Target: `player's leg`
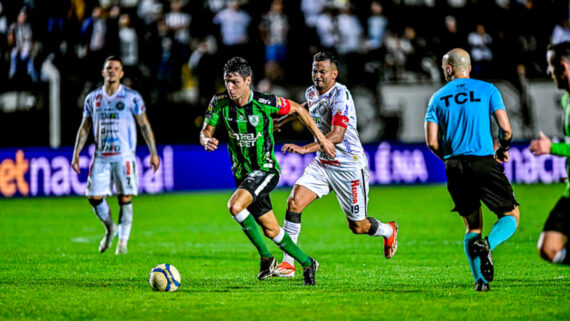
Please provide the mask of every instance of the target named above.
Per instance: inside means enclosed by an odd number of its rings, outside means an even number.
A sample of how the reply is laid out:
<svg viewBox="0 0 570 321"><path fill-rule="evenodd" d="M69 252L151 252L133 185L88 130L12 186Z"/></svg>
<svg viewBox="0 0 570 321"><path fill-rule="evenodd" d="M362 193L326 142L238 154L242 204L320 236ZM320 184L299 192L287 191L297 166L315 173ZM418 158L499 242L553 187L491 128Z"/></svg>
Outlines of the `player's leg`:
<svg viewBox="0 0 570 321"><path fill-rule="evenodd" d="M551 212L545 223L543 230L539 238L538 245L538 251L540 256L551 263L570 265L570 246L568 242L568 236L570 233L570 215L568 215L570 208L570 199L565 197L561 197Z"/></svg>
<svg viewBox="0 0 570 321"><path fill-rule="evenodd" d="M320 162L312 161L305 169L303 174L296 182L287 201L287 210L283 227L290 236L293 242L297 243L301 230L301 216L303 210L312 202L316 199L328 194L330 189L326 172L323 166ZM295 259L286 253L284 253L283 260L275 271L274 275L280 277L294 277L295 273L295 267L294 263Z"/></svg>
<svg viewBox="0 0 570 321"><path fill-rule="evenodd" d="M283 251L303 265L304 285L315 285L315 273L318 269L318 262L308 256L296 245L288 234L279 225L272 210L271 209L257 219L264 232L265 235L273 240L276 245ZM266 206L271 204L268 195L262 199L258 205Z"/></svg>
<svg viewBox="0 0 570 321"><path fill-rule="evenodd" d="M126 157L122 160L113 163L112 171L113 169L112 178L115 183L118 196L117 196L120 209L119 215L118 234L118 241L115 254L127 254L127 244L130 236L133 218L133 213L132 196L138 194L138 178L135 159L131 157Z"/></svg>
<svg viewBox="0 0 570 321"><path fill-rule="evenodd" d="M250 213L248 208L253 201L253 196L249 191L240 187L234 193L228 202L228 208L232 216L241 226L243 231L249 239L252 244L256 247L261 259L274 259L272 254L269 251L258 228L254 217Z"/></svg>
<svg viewBox="0 0 570 321"><path fill-rule="evenodd" d="M99 245L99 250L101 253L107 250L110 246L116 234L117 227L113 221L110 209L105 197L111 195L111 164L103 160L95 158L93 160L89 171L87 183L86 194L95 214L105 227L105 234Z"/></svg>
<svg viewBox="0 0 570 321"><path fill-rule="evenodd" d="M118 195L118 201L120 209L119 215L118 236L118 241L115 254L117 255L122 254L127 254L127 244L130 237L131 230L133 217L132 195Z"/></svg>

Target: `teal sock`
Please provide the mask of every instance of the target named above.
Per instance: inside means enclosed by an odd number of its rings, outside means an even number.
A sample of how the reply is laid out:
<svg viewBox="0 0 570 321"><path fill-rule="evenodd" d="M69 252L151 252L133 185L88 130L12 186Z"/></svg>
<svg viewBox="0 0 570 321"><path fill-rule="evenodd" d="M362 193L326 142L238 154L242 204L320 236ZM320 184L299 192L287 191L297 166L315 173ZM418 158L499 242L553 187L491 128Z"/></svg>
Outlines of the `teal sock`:
<svg viewBox="0 0 570 321"><path fill-rule="evenodd" d="M517 227L516 219L513 216L507 215L501 218L496 222L491 231L488 237L489 244L491 250L494 250L497 246L511 237L514 233Z"/></svg>
<svg viewBox="0 0 570 321"><path fill-rule="evenodd" d="M310 259L295 243L291 238L288 233L281 229L281 233L276 237L273 240L280 249L294 258L301 263L304 268L311 266L312 263Z"/></svg>
<svg viewBox="0 0 570 321"><path fill-rule="evenodd" d="M252 215L248 215L247 218L240 222L243 231L247 236L258 251L261 258L272 258L273 256L269 251L258 228L255 220Z"/></svg>
<svg viewBox="0 0 570 321"><path fill-rule="evenodd" d="M481 233L466 233L464 237L464 250L475 282L482 278L480 271L480 260L477 256L474 261L474 259L472 259L469 253L469 247L472 243L481 238Z"/></svg>

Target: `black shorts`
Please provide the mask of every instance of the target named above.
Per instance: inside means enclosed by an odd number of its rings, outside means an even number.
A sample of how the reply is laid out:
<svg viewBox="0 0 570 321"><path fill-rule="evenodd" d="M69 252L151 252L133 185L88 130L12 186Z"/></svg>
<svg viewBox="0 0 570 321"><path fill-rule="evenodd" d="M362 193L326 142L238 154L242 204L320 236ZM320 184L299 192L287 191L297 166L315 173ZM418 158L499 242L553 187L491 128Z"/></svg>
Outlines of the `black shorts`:
<svg viewBox="0 0 570 321"><path fill-rule="evenodd" d="M555 206L552 210L544 225L543 231L554 231L559 232L567 236L570 236L570 199L565 197L561 197L558 201Z"/></svg>
<svg viewBox="0 0 570 321"><path fill-rule="evenodd" d="M455 208L451 211L458 211L461 216L466 216L471 214L481 206L480 201L486 204L488 208L496 214L501 215L514 209L515 205L519 205L516 200L510 183L506 177L502 166L491 156L458 156L446 160L447 187L455 204Z"/></svg>
<svg viewBox="0 0 570 321"><path fill-rule="evenodd" d="M269 194L277 185L279 180L279 174L266 172L259 170L255 170L250 173L242 180L234 178L237 188L245 189L252 195L253 201L247 209L256 218L257 218L272 210L272 206Z"/></svg>

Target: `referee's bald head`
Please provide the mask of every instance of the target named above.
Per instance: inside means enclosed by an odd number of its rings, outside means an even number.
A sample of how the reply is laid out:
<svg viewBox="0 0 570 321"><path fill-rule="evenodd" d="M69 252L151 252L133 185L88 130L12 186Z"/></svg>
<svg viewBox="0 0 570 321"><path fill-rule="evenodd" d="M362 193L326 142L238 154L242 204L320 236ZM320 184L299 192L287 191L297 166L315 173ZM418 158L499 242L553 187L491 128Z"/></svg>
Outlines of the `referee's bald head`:
<svg viewBox="0 0 570 321"><path fill-rule="evenodd" d="M449 81L456 78L469 78L469 74L471 70L471 65L470 56L468 52L460 48L456 48L451 50L444 55L442 59L442 67L446 80Z"/></svg>

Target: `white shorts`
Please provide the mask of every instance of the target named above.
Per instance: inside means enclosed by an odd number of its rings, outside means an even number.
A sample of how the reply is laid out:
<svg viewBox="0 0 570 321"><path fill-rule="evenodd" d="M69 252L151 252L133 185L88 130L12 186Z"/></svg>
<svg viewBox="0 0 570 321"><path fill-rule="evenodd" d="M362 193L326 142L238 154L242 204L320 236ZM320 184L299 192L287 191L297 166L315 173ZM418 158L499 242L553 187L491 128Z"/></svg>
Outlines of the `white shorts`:
<svg viewBox="0 0 570 321"><path fill-rule="evenodd" d="M302 176L297 180L296 185L300 185L305 187L313 192L320 198L329 193L331 189L336 193L337 199L342 209L349 220L354 221L360 221L366 219L368 201L369 183L369 171L367 166L363 168L349 171L341 171L329 169L317 160L314 160L306 167Z"/></svg>
<svg viewBox="0 0 570 321"><path fill-rule="evenodd" d="M109 196L113 194L113 185L115 185L117 194L122 195L138 195L138 177L136 167L136 161L134 157L114 158L110 160L100 157L95 157L92 162L88 176L86 194L88 196Z"/></svg>

